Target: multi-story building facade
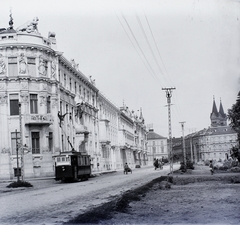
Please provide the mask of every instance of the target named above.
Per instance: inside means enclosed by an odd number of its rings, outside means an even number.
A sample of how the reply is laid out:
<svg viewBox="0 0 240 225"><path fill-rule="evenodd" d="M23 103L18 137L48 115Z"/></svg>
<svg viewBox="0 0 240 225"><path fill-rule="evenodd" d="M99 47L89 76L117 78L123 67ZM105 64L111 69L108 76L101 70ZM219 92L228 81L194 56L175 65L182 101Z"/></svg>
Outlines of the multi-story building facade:
<svg viewBox="0 0 240 225"><path fill-rule="evenodd" d="M100 145L99 147L101 156L101 163L103 166L103 168L108 170L119 169L123 167L123 162L121 157L120 156L120 152L118 142L118 127L120 110L109 100L101 93L99 92L98 98L99 118L99 141Z"/></svg>
<svg viewBox="0 0 240 225"><path fill-rule="evenodd" d="M148 154L149 162L152 164L156 158L161 160L164 158L169 158L168 153L168 151L167 138L160 135L154 132L154 129L150 128L148 134L147 133L148 147Z"/></svg>
<svg viewBox="0 0 240 225"><path fill-rule="evenodd" d="M200 159L203 160L223 160L229 157L230 155L230 149L237 144L237 135L235 131L229 126L227 124L227 116L224 112L221 100L220 102L219 111L218 111L216 106L215 99L213 101L212 113L210 114L211 126L203 131L202 134L205 134L199 136L199 151Z"/></svg>
<svg viewBox="0 0 240 225"><path fill-rule="evenodd" d="M15 30L10 16L9 28L0 28L0 123L2 128L0 132L0 178L13 178L18 163L22 170L22 175L28 177L54 176L54 156L63 151L78 151L91 156L92 171L120 169L128 158L121 153L121 146L127 146L134 145L134 121L119 109L100 93L92 79L85 76L80 70L74 60L68 61L58 49L54 32L49 32L48 38L42 37L37 28L38 22L37 18ZM144 140L141 151L143 154L146 140ZM133 165L134 161L130 161Z"/></svg>
<svg viewBox="0 0 240 225"><path fill-rule="evenodd" d="M133 150L136 150L132 153L134 153L134 161L136 165L148 165L149 161L148 157L149 155L148 149L147 130L145 123L145 121L142 113L142 109L140 109L140 115L138 116L136 115L132 118L134 118L134 143Z"/></svg>
<svg viewBox="0 0 240 225"><path fill-rule="evenodd" d="M140 116L138 116L133 112L135 111L130 111L128 107L124 105L123 107L120 107L119 126L119 138L120 154L122 158L124 163L128 163L129 167L143 166L148 164L147 138L147 131L146 127L144 123L144 119L142 115L142 112L140 112Z"/></svg>

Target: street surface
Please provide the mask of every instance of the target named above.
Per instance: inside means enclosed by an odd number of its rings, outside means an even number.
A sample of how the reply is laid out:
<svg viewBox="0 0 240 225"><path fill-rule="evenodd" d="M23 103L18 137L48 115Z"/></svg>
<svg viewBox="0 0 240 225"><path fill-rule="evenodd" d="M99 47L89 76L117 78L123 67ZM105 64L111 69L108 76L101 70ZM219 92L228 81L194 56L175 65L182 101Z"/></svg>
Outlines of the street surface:
<svg viewBox="0 0 240 225"><path fill-rule="evenodd" d="M0 195L1 208L0 213L0 225L19 224L42 224L61 224L70 220L78 215L83 213L92 208L112 200L118 196L121 193L131 189L139 187L160 176L166 175L169 173L170 169L169 165L165 165L162 170L154 170L153 166L134 169L132 174L124 175L122 171L102 175L91 178L87 181L71 183L63 183L52 180L47 180L29 181L35 186L32 188L2 193ZM174 170L179 169L179 165L174 165Z"/></svg>

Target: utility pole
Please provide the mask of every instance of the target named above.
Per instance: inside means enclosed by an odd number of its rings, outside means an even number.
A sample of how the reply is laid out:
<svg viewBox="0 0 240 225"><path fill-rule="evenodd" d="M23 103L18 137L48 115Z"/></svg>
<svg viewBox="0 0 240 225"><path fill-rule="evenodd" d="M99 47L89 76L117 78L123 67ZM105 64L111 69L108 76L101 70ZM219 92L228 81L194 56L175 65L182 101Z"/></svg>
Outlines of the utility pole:
<svg viewBox="0 0 240 225"><path fill-rule="evenodd" d="M183 161L185 169L186 169L186 154L185 145L184 130L184 126L185 120L184 122L180 122L182 128L182 132L183 146Z"/></svg>
<svg viewBox="0 0 240 225"><path fill-rule="evenodd" d="M172 90L174 90L177 88L173 87L169 87L167 88L162 88L166 93L167 100L168 106L168 119L169 135L169 154L170 170L170 174L174 173L173 172L173 160L172 143L172 139L171 122L171 108L170 110L171 104Z"/></svg>
<svg viewBox="0 0 240 225"><path fill-rule="evenodd" d="M20 142L19 144L21 152L21 173L22 181L24 181L24 151L23 147L22 134L22 120L21 107L21 103L19 103L19 117L20 133Z"/></svg>
<svg viewBox="0 0 240 225"><path fill-rule="evenodd" d="M18 140L18 133L16 128L15 133L16 143L16 147L17 161L17 170L16 174L17 178L17 182L19 182L19 175L20 177L19 168L19 153L18 155L19 145L18 147L19 144L17 140Z"/></svg>

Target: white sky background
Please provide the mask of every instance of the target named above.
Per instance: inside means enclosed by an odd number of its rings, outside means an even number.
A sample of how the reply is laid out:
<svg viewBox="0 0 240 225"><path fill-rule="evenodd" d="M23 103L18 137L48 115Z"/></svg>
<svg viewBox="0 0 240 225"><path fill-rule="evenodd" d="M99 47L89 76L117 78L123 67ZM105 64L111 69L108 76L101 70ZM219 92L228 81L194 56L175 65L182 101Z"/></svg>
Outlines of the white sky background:
<svg viewBox="0 0 240 225"><path fill-rule="evenodd" d="M210 116L214 95L218 109L221 97L225 112L235 103L237 94L240 89L240 0L138 0L113 0L109 1L99 0L50 0L46 1L22 0L2 0L0 11L0 28L8 26L10 9L12 6L12 14L14 21L14 29L36 16L39 18L38 31L46 38L49 31L56 32L58 50L64 52L64 56L69 60L73 58L79 65L79 69L87 76L92 76L96 81L96 85L102 93L118 106L122 106L124 101L130 110L138 111L141 107L146 124L153 124L154 130L161 135L168 137L168 117L166 96L161 87L177 87L173 92L171 112L172 122L172 136L181 136L181 126L179 122L185 121L185 135L196 130L207 128L210 124Z"/></svg>

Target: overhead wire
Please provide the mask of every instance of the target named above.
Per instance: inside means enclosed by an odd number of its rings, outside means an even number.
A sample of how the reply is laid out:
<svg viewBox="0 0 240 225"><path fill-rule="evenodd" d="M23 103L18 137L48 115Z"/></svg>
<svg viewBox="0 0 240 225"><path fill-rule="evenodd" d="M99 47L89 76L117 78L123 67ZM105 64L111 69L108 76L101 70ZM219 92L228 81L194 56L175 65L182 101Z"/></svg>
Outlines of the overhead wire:
<svg viewBox="0 0 240 225"><path fill-rule="evenodd" d="M174 86L170 76L168 73L162 58L157 44L151 28L150 24L146 15L147 14L144 14L145 16L146 21L148 25L148 27L149 29L153 40L158 53L160 59L167 75L168 75L170 83L173 85L171 86Z"/></svg>
<svg viewBox="0 0 240 225"><path fill-rule="evenodd" d="M169 74L166 68L165 63L164 63L161 55L156 41L152 30L148 19L145 13L144 13L146 21L147 21L148 27L149 29L153 40L157 51L162 64L165 71L167 75L172 86L174 86L170 75ZM177 115L182 118L182 114L179 110L179 107L176 107L177 113L178 111ZM173 99L177 99L176 100L177 103L178 101L177 95L173 95Z"/></svg>
<svg viewBox="0 0 240 225"><path fill-rule="evenodd" d="M166 77L165 77L163 72L154 53L149 41L143 26L140 19L138 15L136 13L136 17L139 25L146 41L150 51L159 70L162 75L163 75L166 80L167 81Z"/></svg>
<svg viewBox="0 0 240 225"><path fill-rule="evenodd" d="M127 20L123 14L122 15L122 16L128 28L132 35L132 36L134 39L137 45L145 60L155 78L157 78L157 77L154 71L147 58L140 45L131 28Z"/></svg>
<svg viewBox="0 0 240 225"><path fill-rule="evenodd" d="M136 47L131 39L122 23L117 14L116 15L117 17L119 22L120 22L121 25L128 38L133 46L135 50L139 56L141 60L149 72L151 74L152 74L153 77L154 75L147 65L146 64L142 58L142 57Z"/></svg>
<svg viewBox="0 0 240 225"><path fill-rule="evenodd" d="M136 13L136 18L142 33L143 34L149 49L156 64L160 73L161 73L165 80L171 84L171 86L174 86L170 76L167 70L159 50L157 43L150 25L150 23L145 13L145 19L146 19L149 30L159 57L164 70L167 75L168 79L166 77L154 53L154 52L153 48L152 48L146 32L144 29L143 25L138 15ZM139 52L137 49L130 37L128 33L118 16L116 15L124 31L128 37L135 49L145 66L148 70L155 80L161 81L160 77L156 75L153 68L142 49L132 29L125 16L122 13L122 18L124 19L125 23L127 26L139 50ZM180 114L178 107L174 107L173 114L177 117L181 117ZM173 94L173 98L177 100L177 96L176 98ZM141 54L139 53L140 50ZM145 59L146 63L144 61ZM178 119L180 122L179 118Z"/></svg>

